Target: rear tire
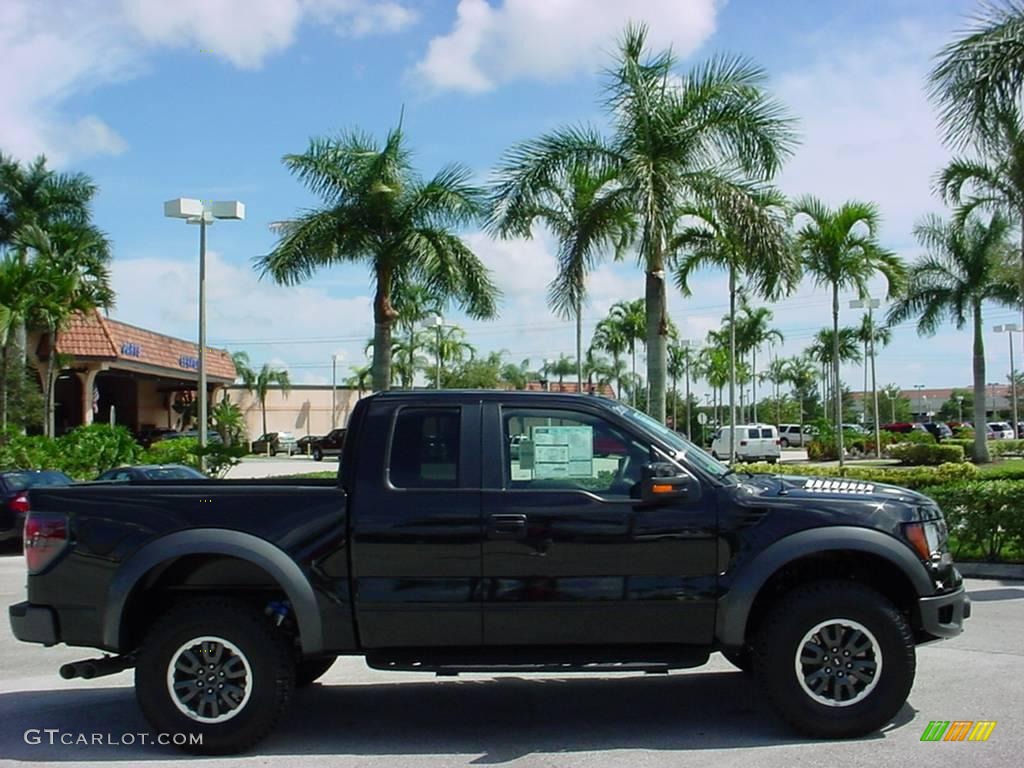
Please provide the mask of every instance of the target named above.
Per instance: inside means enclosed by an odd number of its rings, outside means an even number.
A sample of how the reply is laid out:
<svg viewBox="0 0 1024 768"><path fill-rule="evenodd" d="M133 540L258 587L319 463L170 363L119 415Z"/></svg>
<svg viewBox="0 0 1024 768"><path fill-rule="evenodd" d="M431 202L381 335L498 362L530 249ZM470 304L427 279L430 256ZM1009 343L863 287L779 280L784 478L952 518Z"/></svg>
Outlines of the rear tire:
<svg viewBox="0 0 1024 768"><path fill-rule="evenodd" d="M781 438L780 441L780 447L785 448L789 448L790 446L789 440L786 438Z"/></svg>
<svg viewBox="0 0 1024 768"><path fill-rule="evenodd" d="M138 654L135 676L136 698L154 733L202 735L202 744L177 744L182 750L199 754L230 754L249 749L270 732L289 703L295 683L295 669L290 638L250 605L230 598L195 598L168 611L151 626ZM192 691L193 681L199 690Z"/></svg>
<svg viewBox="0 0 1024 768"><path fill-rule="evenodd" d="M295 673L295 684L296 688L305 687L312 684L325 674L333 665L338 658L334 656L323 658L319 658L303 659L297 663Z"/></svg>
<svg viewBox="0 0 1024 768"><path fill-rule="evenodd" d="M773 606L758 632L754 644L754 671L772 703L784 719L799 730L814 737L843 738L869 734L891 721L906 701L914 680L916 659L913 635L901 612L887 598L866 586L848 582L820 582L798 587Z"/></svg>
<svg viewBox="0 0 1024 768"><path fill-rule="evenodd" d="M312 457L314 461L322 461L323 457L323 452L319 447L315 447L312 451Z"/></svg>

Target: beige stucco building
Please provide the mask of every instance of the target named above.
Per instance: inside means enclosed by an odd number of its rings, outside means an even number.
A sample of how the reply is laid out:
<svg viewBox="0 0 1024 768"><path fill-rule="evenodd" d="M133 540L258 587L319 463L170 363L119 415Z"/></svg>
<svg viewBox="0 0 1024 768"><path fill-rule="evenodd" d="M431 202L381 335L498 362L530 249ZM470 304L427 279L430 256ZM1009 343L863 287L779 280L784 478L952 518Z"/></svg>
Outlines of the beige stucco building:
<svg viewBox="0 0 1024 768"><path fill-rule="evenodd" d="M360 397L370 393L339 387L333 394L330 385L293 385L287 393L276 387L268 391L266 401L266 420L268 432L290 432L297 438L309 435L322 436L333 428L346 426L353 407ZM246 419L248 436L252 441L263 434L262 415L259 401L256 395L247 391L239 385L233 385L226 389L230 401L241 407ZM332 399L334 404L334 412L332 417Z"/></svg>

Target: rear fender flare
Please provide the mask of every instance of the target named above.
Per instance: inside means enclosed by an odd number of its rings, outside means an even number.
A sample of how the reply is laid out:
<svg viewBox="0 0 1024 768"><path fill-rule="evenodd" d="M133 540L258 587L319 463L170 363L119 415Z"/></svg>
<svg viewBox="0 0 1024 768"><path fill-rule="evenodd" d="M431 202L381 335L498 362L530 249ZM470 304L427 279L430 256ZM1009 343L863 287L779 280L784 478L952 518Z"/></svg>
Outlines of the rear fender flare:
<svg viewBox="0 0 1024 768"><path fill-rule="evenodd" d="M132 650L120 648L122 622L126 605L134 589L148 572L163 562L186 555L213 554L235 557L249 562L261 568L280 585L290 602L299 631L303 653L307 655L318 653L323 649L323 633L320 611L312 585L297 563L285 552L264 539L238 531L223 529L192 529L170 534L149 543L125 561L117 571L109 589L102 625L104 647L121 651Z"/></svg>

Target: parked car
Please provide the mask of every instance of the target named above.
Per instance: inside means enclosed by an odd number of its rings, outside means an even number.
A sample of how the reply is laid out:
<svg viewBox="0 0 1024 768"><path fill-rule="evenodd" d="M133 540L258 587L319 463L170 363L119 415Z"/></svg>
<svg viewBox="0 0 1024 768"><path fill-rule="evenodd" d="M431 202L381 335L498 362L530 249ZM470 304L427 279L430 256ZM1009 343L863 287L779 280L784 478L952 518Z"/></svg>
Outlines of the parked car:
<svg viewBox="0 0 1024 768"><path fill-rule="evenodd" d="M509 440L509 457L514 460L519 460L520 456L520 447L523 441L528 439L527 435L518 434L516 435L512 435Z"/></svg>
<svg viewBox="0 0 1024 768"><path fill-rule="evenodd" d="M166 464L160 465L150 464L119 467L107 471L96 477L98 481L140 482L156 480L208 480L207 476L192 467L179 464Z"/></svg>
<svg viewBox="0 0 1024 768"><path fill-rule="evenodd" d="M712 443L712 457L723 459L730 456L732 435L732 430L735 429L735 449L737 460L744 461L765 461L776 464L780 457L780 440L775 426L760 424L730 426L722 427L716 433Z"/></svg>
<svg viewBox="0 0 1024 768"><path fill-rule="evenodd" d="M928 422L923 424L924 427L938 442L953 437L953 433L949 426L941 422Z"/></svg>
<svg viewBox="0 0 1024 768"><path fill-rule="evenodd" d="M323 436L304 435L296 440L296 453L303 455L307 455L311 453L312 447L316 441L320 440Z"/></svg>
<svg viewBox="0 0 1024 768"><path fill-rule="evenodd" d="M148 449L155 443L165 439L172 438L178 436L178 431L168 428L162 428L151 427L140 430L135 437L137 442L144 448Z"/></svg>
<svg viewBox="0 0 1024 768"><path fill-rule="evenodd" d="M851 423L842 423L842 428L845 433L852 433L858 435L864 435L868 434L868 430L863 425Z"/></svg>
<svg viewBox="0 0 1024 768"><path fill-rule="evenodd" d="M284 453L290 457L296 450L297 441L291 433L287 432L269 432L256 439L252 444L252 453L257 454L269 454L275 456L280 453Z"/></svg>
<svg viewBox="0 0 1024 768"><path fill-rule="evenodd" d="M312 456L315 461L320 461L326 456L341 456L347 430L346 428L337 428L332 430L326 435L315 442L312 448Z"/></svg>
<svg viewBox="0 0 1024 768"><path fill-rule="evenodd" d="M61 676L95 678L133 667L137 701L155 733L202 733L202 742L173 740L191 751L221 754L249 749L292 707L342 706L343 698L293 696L294 686L312 683L341 655L363 657L372 669L441 673L662 672L701 665L717 650L763 682L766 705L804 733L821 738L852 738L883 728L902 710L915 678L915 645L960 634L971 605L949 552L946 524L936 503L920 493L877 482L735 473L665 426L628 406L602 398L554 393L393 391L362 398L353 410L337 480L238 480L34 489L26 524L28 597L8 610L13 634L20 641L101 649L107 656L64 664ZM515 475L503 448L520 424L550 450L535 452L534 468ZM583 435L600 429L619 436L625 455L596 459ZM943 677L941 664L917 668Z"/></svg>
<svg viewBox="0 0 1024 768"><path fill-rule="evenodd" d="M987 438L992 440L1005 439L1014 439L1015 435L1012 426L1007 422L988 422Z"/></svg>
<svg viewBox="0 0 1024 768"><path fill-rule="evenodd" d="M63 473L51 470L9 470L0 472L0 541L21 540L25 516L28 509L28 490L35 487L72 485L74 481Z"/></svg>
<svg viewBox="0 0 1024 768"><path fill-rule="evenodd" d="M814 437L815 432L813 427L809 425L804 425L801 431L800 424L781 424L778 429L780 444L781 448L806 446Z"/></svg>
<svg viewBox="0 0 1024 768"><path fill-rule="evenodd" d="M908 434L915 431L928 433L927 428L921 423L914 423L899 422L880 425L880 429L885 431L902 434Z"/></svg>

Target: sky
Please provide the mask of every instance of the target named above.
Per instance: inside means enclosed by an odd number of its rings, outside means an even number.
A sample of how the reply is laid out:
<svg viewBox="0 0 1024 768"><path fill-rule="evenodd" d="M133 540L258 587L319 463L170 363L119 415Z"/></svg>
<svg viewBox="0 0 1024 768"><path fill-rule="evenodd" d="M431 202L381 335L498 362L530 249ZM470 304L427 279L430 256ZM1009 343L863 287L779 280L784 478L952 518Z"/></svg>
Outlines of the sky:
<svg viewBox="0 0 1024 768"><path fill-rule="evenodd" d="M769 90L797 120L801 144L775 180L788 195L814 194L833 206L849 199L873 201L882 213L881 243L911 261L920 255L911 227L923 214L944 212L932 189L933 174L949 159L923 86L934 54L964 26L978 4L964 0L777 0L381 0L4 0L0 5L0 59L7 64L0 85L0 151L27 160L43 152L55 168L88 173L100 185L94 220L113 240L117 319L183 338L197 337L197 229L162 215L162 201L177 197L243 200L246 221L216 223L208 237L208 336L210 344L248 352L253 362L286 366L297 383L330 382L332 355L339 355L338 381L367 361L363 348L372 333L371 288L367 268L350 264L324 270L298 287L280 287L255 273L252 263L277 242L269 225L318 203L281 164L283 154L303 152L313 136L331 136L357 127L381 138L402 115L418 171L427 177L449 162L463 162L483 182L510 145L568 123L602 124L601 75L627 22L646 22L652 47L673 49L681 72L721 53L744 55L766 70ZM462 235L490 269L503 294L499 319L473 323L451 309L444 320L462 325L480 351L505 350L512 362L530 358L533 365L574 352L574 325L553 315L545 305L546 286L555 274L554 247L546 232L538 229L531 240L496 241L474 228ZM950 326L923 340L908 322L878 357L878 385L968 386L971 336ZM682 336L699 345L729 307L725 275L710 270L695 275L690 299L671 288L668 309ZM806 281L795 294L769 307L785 339L771 354L797 355L831 319L829 292ZM643 296L643 273L630 256L620 263L605 261L591 276L584 322L588 332L614 301ZM1020 319L1014 311L991 306L986 313L988 380L1004 382L1009 369L1008 341L990 326ZM841 323L855 325L861 317L842 296ZM843 369L843 378L856 389L863 376L857 366Z"/></svg>

